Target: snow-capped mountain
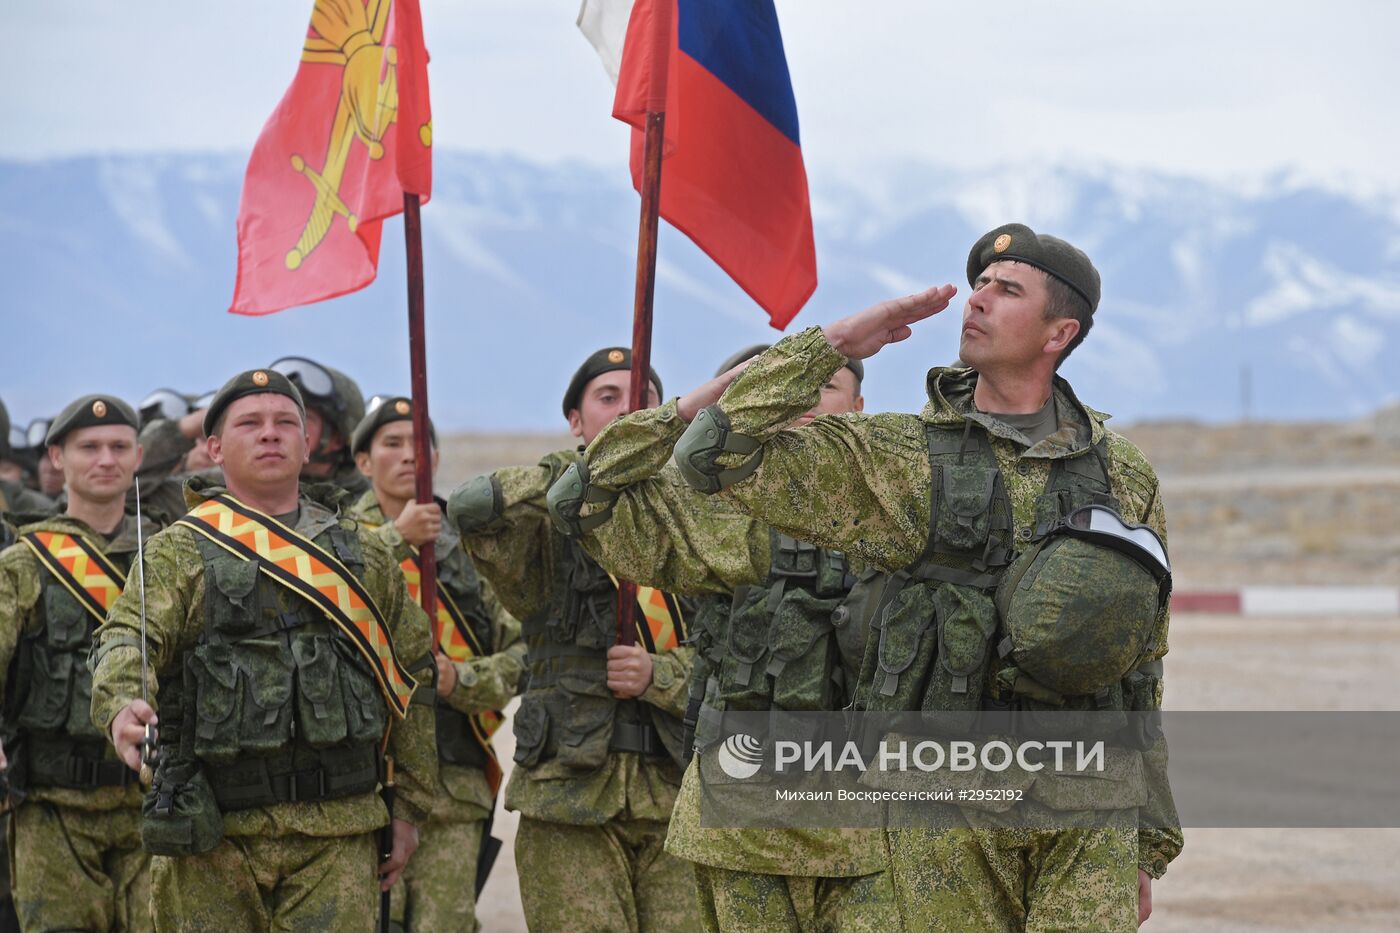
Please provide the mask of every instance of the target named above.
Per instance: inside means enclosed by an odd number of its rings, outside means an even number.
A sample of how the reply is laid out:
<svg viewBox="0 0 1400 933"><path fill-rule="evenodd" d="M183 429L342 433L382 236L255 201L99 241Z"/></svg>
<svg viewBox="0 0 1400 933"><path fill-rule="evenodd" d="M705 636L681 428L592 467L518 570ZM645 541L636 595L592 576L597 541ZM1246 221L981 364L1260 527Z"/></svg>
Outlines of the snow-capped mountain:
<svg viewBox="0 0 1400 933"><path fill-rule="evenodd" d="M1247 411L1259 418L1353 417L1400 398L1400 206L1392 197L1325 189L1281 177L1243 190L1140 171L1006 167L967 173L928 164L894 164L866 177L812 177L821 286L789 330L827 321L879 299L948 280L965 289L965 253L977 235L1000 222L1019 220L1085 247L1103 273L1103 296L1093 332L1063 369L1085 401L1125 419L1182 417L1230 421ZM295 352L341 367L357 378L366 393L407 391L408 381L401 227L388 224L379 281L361 293L256 320L227 314L235 270L234 225L244 164L243 156L164 154L0 163L0 268L6 285L0 307L0 393L17 421L52 412L76 394L105 389L136 399L159 385L195 392L214 388L233 372ZM578 361L598 346L629 342L638 203L622 166L546 165L486 154L438 153L434 198L424 210L432 412L444 428L558 428L561 392ZM737 346L778 337L760 310L685 238L662 225L656 308L654 361L670 393L694 385ZM923 325L913 339L884 353L869 366L866 393L870 410L915 410L922 404L924 371L956 357L958 314L954 311Z"/></svg>

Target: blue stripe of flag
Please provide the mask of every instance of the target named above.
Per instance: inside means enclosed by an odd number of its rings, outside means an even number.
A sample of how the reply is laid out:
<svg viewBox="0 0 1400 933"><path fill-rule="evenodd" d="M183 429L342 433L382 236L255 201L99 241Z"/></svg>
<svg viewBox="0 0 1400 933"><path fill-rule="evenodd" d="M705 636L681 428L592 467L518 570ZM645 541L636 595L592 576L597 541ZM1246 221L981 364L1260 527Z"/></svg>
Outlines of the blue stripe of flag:
<svg viewBox="0 0 1400 933"><path fill-rule="evenodd" d="M726 85L795 144L800 145L797 111L776 12L772 0L678 0L678 39L680 49Z"/></svg>

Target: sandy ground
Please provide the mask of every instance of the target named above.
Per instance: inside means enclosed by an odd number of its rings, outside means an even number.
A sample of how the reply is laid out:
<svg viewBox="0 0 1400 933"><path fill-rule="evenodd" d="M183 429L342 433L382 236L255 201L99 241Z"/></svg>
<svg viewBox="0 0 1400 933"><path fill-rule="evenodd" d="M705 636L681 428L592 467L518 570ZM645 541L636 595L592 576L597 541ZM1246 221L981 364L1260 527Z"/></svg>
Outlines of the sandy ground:
<svg viewBox="0 0 1400 933"><path fill-rule="evenodd" d="M1193 931L1326 930L1400 930L1400 830L1188 829L1186 848L1155 888L1155 911L1145 929L1160 933ZM1168 707L1183 710L1400 710L1400 695L1393 687L1400 672L1400 617L1359 619L1253 618L1182 614L1174 619L1167 669ZM524 931L511 846L515 824L514 814L497 813L496 834L509 841L483 896L479 914L486 931ZM508 762L513 746L508 727L501 731L501 755Z"/></svg>

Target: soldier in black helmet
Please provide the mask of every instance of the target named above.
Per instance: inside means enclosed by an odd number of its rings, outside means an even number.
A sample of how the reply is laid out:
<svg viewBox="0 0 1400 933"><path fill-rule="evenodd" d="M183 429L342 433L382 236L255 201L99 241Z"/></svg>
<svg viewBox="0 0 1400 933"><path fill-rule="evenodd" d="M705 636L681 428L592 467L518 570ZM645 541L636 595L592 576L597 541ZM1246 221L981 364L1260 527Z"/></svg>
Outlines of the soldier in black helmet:
<svg viewBox="0 0 1400 933"><path fill-rule="evenodd" d="M345 373L303 357L290 356L274 361L269 368L284 375L299 389L306 404L307 430L310 441L310 458L302 471L302 482L329 483L358 496L369 489L368 479L356 468L351 448L351 439L355 428L365 416L364 398L357 383Z"/></svg>

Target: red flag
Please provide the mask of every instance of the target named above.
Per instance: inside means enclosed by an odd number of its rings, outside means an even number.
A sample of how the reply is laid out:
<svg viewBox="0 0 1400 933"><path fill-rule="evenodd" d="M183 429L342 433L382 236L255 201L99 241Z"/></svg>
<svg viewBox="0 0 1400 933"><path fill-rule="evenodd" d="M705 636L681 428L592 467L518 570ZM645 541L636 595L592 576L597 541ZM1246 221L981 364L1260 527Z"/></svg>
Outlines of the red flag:
<svg viewBox="0 0 1400 933"><path fill-rule="evenodd" d="M289 89L266 124L249 160L238 220L238 271L231 313L264 314L345 294L368 285L376 276L382 220L402 211L404 193L418 194L426 203L431 191L431 124L425 51L418 0L315 0L299 66Z"/></svg>
<svg viewBox="0 0 1400 933"><path fill-rule="evenodd" d="M646 112L665 111L665 158L660 193L660 215L691 238L769 314L771 325L782 330L805 304L818 283L807 178L799 139L797 112L773 0L637 0L632 9L619 70L613 117L633 125L631 163L634 187L641 188Z"/></svg>

